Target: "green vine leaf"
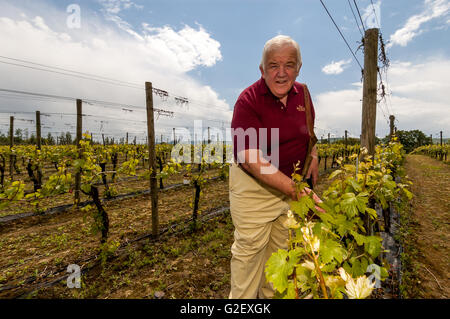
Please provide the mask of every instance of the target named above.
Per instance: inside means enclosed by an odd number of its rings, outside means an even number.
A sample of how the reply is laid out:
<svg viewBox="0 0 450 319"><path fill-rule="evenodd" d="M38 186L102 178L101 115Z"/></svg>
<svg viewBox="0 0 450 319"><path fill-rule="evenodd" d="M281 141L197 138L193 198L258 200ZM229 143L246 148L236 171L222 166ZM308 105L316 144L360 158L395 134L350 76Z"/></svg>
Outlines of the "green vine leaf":
<svg viewBox="0 0 450 319"><path fill-rule="evenodd" d="M311 208L313 210L315 205L313 200L308 196L303 196L297 201L292 201L290 204L291 210L298 214L303 220Z"/></svg>
<svg viewBox="0 0 450 319"><path fill-rule="evenodd" d="M320 247L320 256L323 263L326 264L330 263L333 259L336 259L341 264L343 260L346 252L339 243L331 239L329 239L324 242L322 240Z"/></svg>
<svg viewBox="0 0 450 319"><path fill-rule="evenodd" d="M353 178L349 178L348 180L347 178L347 182L356 192L360 192L362 190L362 186L354 179Z"/></svg>
<svg viewBox="0 0 450 319"><path fill-rule="evenodd" d="M358 214L357 203L357 199L354 193L347 193L342 196L342 200L340 204L340 206L342 209L347 215L350 218L355 216Z"/></svg>
<svg viewBox="0 0 450 319"><path fill-rule="evenodd" d="M368 207L366 207L366 212L374 219L378 218L377 217L377 213L376 210Z"/></svg>
<svg viewBox="0 0 450 319"><path fill-rule="evenodd" d="M380 237L376 236L367 236L366 238L365 236L365 241L364 248L366 252L370 254L373 258L376 258L381 252L381 243L382 239Z"/></svg>
<svg viewBox="0 0 450 319"><path fill-rule="evenodd" d="M353 236L356 241L358 246L360 246L364 245L366 241L366 237L360 234L355 231L352 231L350 232L352 236Z"/></svg>
<svg viewBox="0 0 450 319"><path fill-rule="evenodd" d="M413 194L408 190L406 188L402 188L403 191L406 195L409 201L410 200L413 198Z"/></svg>
<svg viewBox="0 0 450 319"><path fill-rule="evenodd" d="M285 250L278 249L278 251L271 256L267 262L265 272L268 280L273 283L274 287L278 292L283 293L287 289L288 285L288 277L293 273L294 267L298 261L301 255L301 250L292 250L289 252Z"/></svg>
<svg viewBox="0 0 450 319"><path fill-rule="evenodd" d="M329 180L332 179L343 172L342 170L334 170L336 171L332 172L328 178Z"/></svg>

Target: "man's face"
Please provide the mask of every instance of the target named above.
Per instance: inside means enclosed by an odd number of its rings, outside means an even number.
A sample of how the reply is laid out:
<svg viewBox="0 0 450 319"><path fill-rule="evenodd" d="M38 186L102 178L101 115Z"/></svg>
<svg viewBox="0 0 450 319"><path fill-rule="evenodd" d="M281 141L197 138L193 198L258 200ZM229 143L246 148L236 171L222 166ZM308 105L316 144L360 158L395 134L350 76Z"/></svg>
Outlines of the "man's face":
<svg viewBox="0 0 450 319"><path fill-rule="evenodd" d="M296 78L299 73L297 69L297 53L295 48L291 45L285 45L269 52L265 63L264 68L260 68L263 77L271 92L280 99L284 98L292 87Z"/></svg>

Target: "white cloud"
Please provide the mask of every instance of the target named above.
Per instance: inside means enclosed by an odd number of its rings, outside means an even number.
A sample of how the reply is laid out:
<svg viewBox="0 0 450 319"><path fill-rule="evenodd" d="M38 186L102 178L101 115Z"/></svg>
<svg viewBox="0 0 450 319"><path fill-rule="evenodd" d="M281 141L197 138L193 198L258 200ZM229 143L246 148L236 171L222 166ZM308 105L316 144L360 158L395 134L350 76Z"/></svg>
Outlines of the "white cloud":
<svg viewBox="0 0 450 319"><path fill-rule="evenodd" d="M447 0L425 0L424 5L425 8L423 12L419 14L410 17L402 28L398 29L395 33L390 36L389 42L387 46L388 48L394 45L406 46L413 38L421 34L424 31L420 29L421 25L433 19L446 16L449 12L450 8L450 2Z"/></svg>
<svg viewBox="0 0 450 319"><path fill-rule="evenodd" d="M347 65L350 64L351 60L351 59L347 60L341 60L336 62L334 61L327 65L322 68L322 72L326 74L338 74L342 73Z"/></svg>
<svg viewBox="0 0 450 319"><path fill-rule="evenodd" d="M391 96L387 98L387 107L382 101L377 108L377 132L381 138L388 134L389 130L388 119L389 115L388 110L392 110L397 120L396 124L399 130L409 130L418 129L427 134L433 134L441 130L446 131L450 126L450 107L448 103L448 93L450 89L450 60L442 57L436 57L417 64L403 61L393 61L388 71L388 79L390 85L387 89L388 93L392 92ZM361 130L362 88L360 84L354 83L355 89L332 91L321 93L314 97L314 103L316 111L317 126L330 132L336 131L340 137L346 129L354 136L359 136Z"/></svg>
<svg viewBox="0 0 450 319"><path fill-rule="evenodd" d="M222 59L219 42L211 38L210 34L205 31L201 25L198 25L199 31L185 24L184 28L177 32L167 25L161 28L154 28L144 23L145 37L146 44L155 48L168 59L173 59L183 71L189 71L198 65L211 66Z"/></svg>
<svg viewBox="0 0 450 319"><path fill-rule="evenodd" d="M136 31L125 21L116 20L119 29L84 11L81 29L66 29L66 13L52 8L30 9L13 7L11 3L6 8L10 16L5 16L6 9L0 16L0 42L9 44L2 47L2 55L53 66L57 66L78 71L135 83L141 83L143 89L145 81L151 81L154 87L166 90L173 96L166 101L154 96L155 107L170 110L176 112L173 119L159 118L156 123L158 136L163 131L169 135L174 126L193 126L193 119L222 119L230 121L232 113L228 105L211 87L200 83L189 76L187 72L199 66L211 67L221 60L220 43L216 40L199 24L193 27L186 25L180 30L175 30L169 26L154 29L145 24L142 30ZM145 90L110 85L98 82L8 65L0 63L0 87L12 89L82 98L110 101L131 105L145 106ZM13 99L6 99L3 92L0 97L0 109L30 111L73 113L75 106L70 102L48 102ZM140 120L145 119L145 110L125 113L119 109L104 108L93 105L84 105L86 113L118 118ZM102 128L123 136L124 131L145 131L145 124L137 124L110 122L108 127L104 122ZM191 102L182 108L174 99L174 95L187 97ZM90 130L99 131L99 124L92 124ZM126 8L128 1L121 3L122 8ZM205 125L213 126L218 123L209 122ZM64 130L69 129L60 126L54 129ZM63 126L62 119L55 122ZM141 138L145 140L145 134Z"/></svg>
<svg viewBox="0 0 450 319"><path fill-rule="evenodd" d="M381 27L381 13L380 15L381 0L377 1L379 2L375 2L372 4L374 5L370 4L363 10L363 12L361 19L363 20L365 28L367 29L372 28L377 28Z"/></svg>
<svg viewBox="0 0 450 319"><path fill-rule="evenodd" d="M392 88L395 94L400 96L438 103L447 104L448 100L448 93L450 90L450 60L444 58L438 57L415 64L416 63L405 63L393 61L389 70L389 80L393 83ZM448 105L442 109L450 109Z"/></svg>
<svg viewBox="0 0 450 319"><path fill-rule="evenodd" d="M125 9L129 9L133 7L139 9L143 9L143 6L135 4L135 3L130 0L99 0L100 4L104 7L107 13L115 15L119 13L123 10Z"/></svg>
<svg viewBox="0 0 450 319"><path fill-rule="evenodd" d="M361 118L361 104L360 100L362 96L362 89L352 89L350 90L330 91L321 93L314 97L314 104L316 116L316 126L320 129L315 131L319 138L324 134L328 133L334 133L338 136L342 135L346 129L349 131L351 136L359 137L360 128Z"/></svg>

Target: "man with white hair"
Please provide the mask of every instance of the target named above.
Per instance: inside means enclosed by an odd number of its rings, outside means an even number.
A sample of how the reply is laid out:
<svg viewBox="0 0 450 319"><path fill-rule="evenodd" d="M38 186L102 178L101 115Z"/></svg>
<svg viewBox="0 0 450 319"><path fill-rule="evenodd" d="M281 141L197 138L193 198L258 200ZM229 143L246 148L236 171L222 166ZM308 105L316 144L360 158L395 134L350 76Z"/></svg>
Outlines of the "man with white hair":
<svg viewBox="0 0 450 319"><path fill-rule="evenodd" d="M230 168L230 207L233 223L235 227L234 242L231 248L232 255L231 264L231 285L230 298L271 298L274 294L272 286L266 282L264 271L265 264L272 253L280 249L287 249L288 228L282 223L286 220L290 202L305 194L297 194L291 176L297 163L306 178L312 178L311 188L318 180L318 168L317 149L313 145L316 138L313 131L315 113L306 85L295 82L302 64L299 44L288 36L279 35L269 40L264 46L262 60L260 66L261 78L241 93L235 105L232 123L235 161ZM321 201L315 196L316 203Z"/></svg>

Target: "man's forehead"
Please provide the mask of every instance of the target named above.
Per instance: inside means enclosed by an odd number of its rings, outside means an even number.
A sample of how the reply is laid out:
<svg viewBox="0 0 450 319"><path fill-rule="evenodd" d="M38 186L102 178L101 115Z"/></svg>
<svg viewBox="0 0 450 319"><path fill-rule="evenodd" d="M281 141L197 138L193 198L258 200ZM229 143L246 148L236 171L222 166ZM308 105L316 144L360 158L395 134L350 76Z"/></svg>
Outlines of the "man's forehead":
<svg viewBox="0 0 450 319"><path fill-rule="evenodd" d="M297 53L296 49L292 46L285 46L278 48L274 48L274 49L268 52L267 59L269 63L272 60L274 60L282 58L287 58L288 60L292 60L296 61L297 59Z"/></svg>

